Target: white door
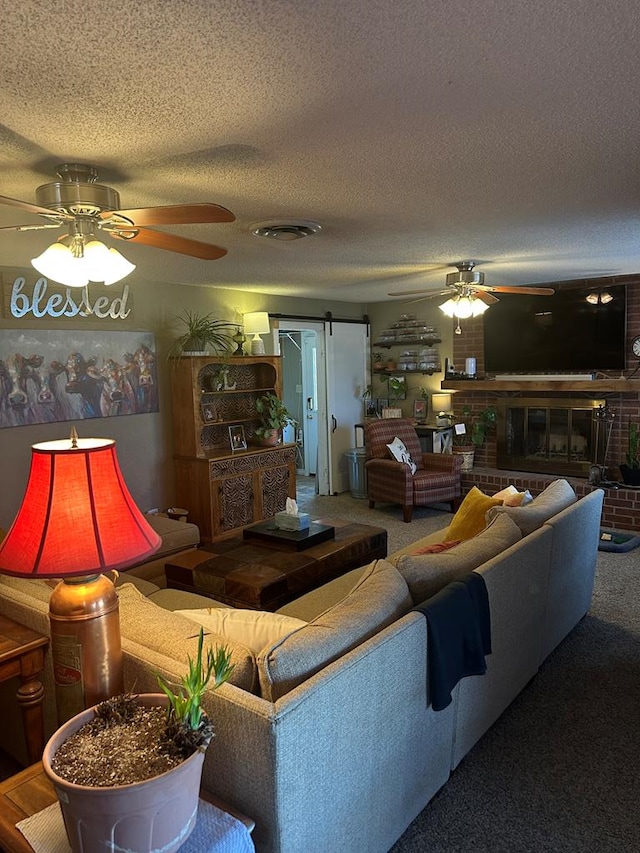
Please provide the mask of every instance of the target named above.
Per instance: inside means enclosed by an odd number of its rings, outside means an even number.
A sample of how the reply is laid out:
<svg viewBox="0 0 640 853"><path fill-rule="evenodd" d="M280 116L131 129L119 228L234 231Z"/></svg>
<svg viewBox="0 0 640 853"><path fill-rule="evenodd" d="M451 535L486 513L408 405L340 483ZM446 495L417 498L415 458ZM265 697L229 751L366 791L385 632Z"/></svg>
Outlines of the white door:
<svg viewBox="0 0 640 853"><path fill-rule="evenodd" d="M302 374L303 412L302 417L304 461L304 475L316 475L318 464L318 370L317 365L318 345L317 340L319 335L314 331L305 330L301 332L302 354Z"/></svg>
<svg viewBox="0 0 640 853"><path fill-rule="evenodd" d="M329 466L329 494L335 494L349 490L349 461L345 456L346 451L356 446L355 425L363 421L363 396L369 380L368 336L366 324L333 322L327 323L325 329L327 392L327 423Z"/></svg>

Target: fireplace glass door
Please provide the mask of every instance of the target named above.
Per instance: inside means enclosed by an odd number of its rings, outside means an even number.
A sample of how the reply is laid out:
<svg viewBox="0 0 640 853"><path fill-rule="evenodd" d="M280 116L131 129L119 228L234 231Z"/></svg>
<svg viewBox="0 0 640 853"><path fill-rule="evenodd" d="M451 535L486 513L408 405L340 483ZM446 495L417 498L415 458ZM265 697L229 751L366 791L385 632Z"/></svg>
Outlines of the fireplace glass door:
<svg viewBox="0 0 640 853"><path fill-rule="evenodd" d="M499 468L505 469L582 476L588 475L590 465L599 458L604 434L598 428L598 421L594 414L603 401L531 400L517 399L502 402L498 426L497 459Z"/></svg>

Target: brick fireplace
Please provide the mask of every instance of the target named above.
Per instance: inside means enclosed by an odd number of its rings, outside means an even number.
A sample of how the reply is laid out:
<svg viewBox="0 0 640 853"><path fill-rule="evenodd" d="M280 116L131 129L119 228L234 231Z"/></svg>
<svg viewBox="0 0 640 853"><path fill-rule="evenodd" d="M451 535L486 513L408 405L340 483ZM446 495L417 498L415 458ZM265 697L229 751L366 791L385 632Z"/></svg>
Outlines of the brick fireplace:
<svg viewBox="0 0 640 853"><path fill-rule="evenodd" d="M501 413L499 429L476 452L474 468L463 475L463 493L474 485L490 493L512 483L520 489L528 488L535 495L557 476L566 476L580 496L593 489L587 482L589 462L602 462L602 429L596 438L594 428L578 413L575 430L572 415L554 417L549 412L554 408L559 410L593 408L594 403L607 405L614 416L606 462L609 480L620 481L618 465L624 460L629 419L640 424L640 400L639 387L640 372L633 374L639 362L628 353L626 368L622 375L596 373L594 382L502 383L491 383L474 380L442 384L443 390L454 389L454 412L460 415L463 406L469 406L473 413L494 404ZM605 488L603 525L620 529L640 530L640 490ZM504 452L506 442L504 412L511 403L514 408L527 409L524 400L531 400L538 426L545 420L544 440L536 426L533 440L526 444L527 429L512 447L520 451L518 463L511 468ZM476 357L478 377L484 374L484 353L483 321L480 317L462 321L462 334L453 336L453 365L464 365L466 358ZM627 341L640 333L640 275L597 279L600 286L607 283L627 283ZM555 428L559 421L567 424L566 442L558 441ZM562 459L548 459L555 454L562 457L563 442L566 452ZM573 446L577 451L571 459ZM526 414L519 418L523 424ZM572 442L572 435L580 437ZM625 383L633 375L633 381Z"/></svg>

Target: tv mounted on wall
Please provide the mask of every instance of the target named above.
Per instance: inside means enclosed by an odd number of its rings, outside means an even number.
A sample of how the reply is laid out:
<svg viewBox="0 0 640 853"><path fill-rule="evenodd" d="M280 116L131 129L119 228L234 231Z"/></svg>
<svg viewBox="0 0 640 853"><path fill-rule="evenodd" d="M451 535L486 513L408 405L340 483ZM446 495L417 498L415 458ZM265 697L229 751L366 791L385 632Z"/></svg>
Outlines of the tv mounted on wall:
<svg viewBox="0 0 640 853"><path fill-rule="evenodd" d="M485 369L487 373L548 372L571 371L620 370L625 369L626 339L626 284L600 288L579 286L558 290L551 296L516 295L503 297L483 314ZM609 302L587 302L587 296L605 292L613 297Z"/></svg>

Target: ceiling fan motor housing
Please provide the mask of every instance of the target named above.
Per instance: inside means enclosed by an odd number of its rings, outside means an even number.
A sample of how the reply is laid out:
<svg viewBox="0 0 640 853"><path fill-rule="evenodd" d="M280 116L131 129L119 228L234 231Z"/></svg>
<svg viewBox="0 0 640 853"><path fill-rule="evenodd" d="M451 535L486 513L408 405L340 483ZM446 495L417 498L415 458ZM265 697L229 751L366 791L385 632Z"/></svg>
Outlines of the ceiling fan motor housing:
<svg viewBox="0 0 640 853"><path fill-rule="evenodd" d="M93 184L70 182L55 182L43 185L36 189L36 195L37 203L43 207L70 215L95 215L103 211L120 209L120 200L119 193L110 187L98 184Z"/></svg>
<svg viewBox="0 0 640 853"><path fill-rule="evenodd" d="M474 262L463 262L457 264L458 272L447 274L446 279L447 286L452 287L464 285L470 286L477 285L482 285L484 282L484 274L480 272L473 272Z"/></svg>

